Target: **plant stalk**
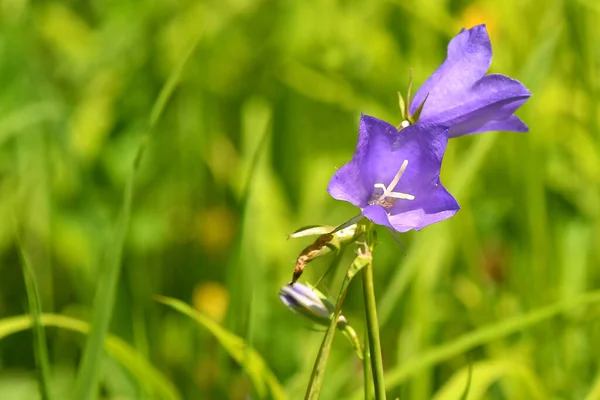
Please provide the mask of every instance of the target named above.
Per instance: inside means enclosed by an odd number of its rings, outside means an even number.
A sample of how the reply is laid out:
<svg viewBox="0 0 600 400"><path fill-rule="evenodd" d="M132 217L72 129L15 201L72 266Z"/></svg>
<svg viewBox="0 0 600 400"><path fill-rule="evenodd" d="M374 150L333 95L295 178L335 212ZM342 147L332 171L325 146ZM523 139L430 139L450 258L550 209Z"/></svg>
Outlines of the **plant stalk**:
<svg viewBox="0 0 600 400"><path fill-rule="evenodd" d="M372 398L373 388L370 350L368 337L364 340L363 363L364 385L364 399L369 400ZM365 333L368 335L366 326L365 322Z"/></svg>
<svg viewBox="0 0 600 400"><path fill-rule="evenodd" d="M332 317L330 325L323 340L318 353L317 358L315 361L305 396L305 400L316 400L318 398L323 381L323 378L331 349L337 325L337 321L341 313L342 305L346 295L347 289L352 278L346 275L342 284L336 305L336 309Z"/></svg>
<svg viewBox="0 0 600 400"><path fill-rule="evenodd" d="M354 276L363 268L371 262L370 251L367 255L359 252L347 272L342 283L338 297L335 310L332 316L331 322L322 343L312 371L310 381L306 391L305 400L314 400L318 399L319 394L323 381L323 377L333 341L333 339L337 326L338 319L341 314L342 306L350 283Z"/></svg>
<svg viewBox="0 0 600 400"><path fill-rule="evenodd" d="M364 295L366 320L370 354L376 400L386 400L381 347L375 297L373 271L373 266L371 261L362 270L363 291Z"/></svg>

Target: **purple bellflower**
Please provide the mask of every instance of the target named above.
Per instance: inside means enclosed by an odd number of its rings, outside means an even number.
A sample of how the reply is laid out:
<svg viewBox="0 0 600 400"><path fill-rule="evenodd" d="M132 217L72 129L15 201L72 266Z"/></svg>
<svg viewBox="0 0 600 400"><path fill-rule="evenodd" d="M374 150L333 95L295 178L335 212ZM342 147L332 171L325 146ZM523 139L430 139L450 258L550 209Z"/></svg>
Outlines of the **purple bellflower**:
<svg viewBox="0 0 600 400"><path fill-rule="evenodd" d="M335 307L323 294L314 288L296 282L296 283L282 287L279 296L281 301L291 310L303 316L316 323L328 327L334 312ZM340 315L337 322L337 327L343 329L348 323L345 317Z"/></svg>
<svg viewBox="0 0 600 400"><path fill-rule="evenodd" d="M445 151L448 137L448 128L440 124L418 123L399 130L389 123L370 116L363 115L360 121L358 142L352 160L341 167L333 176L328 187L328 192L336 199L346 201L360 208L363 216L377 224L390 227L399 232L403 232L413 229L419 230L425 226L450 218L458 211L459 207L456 201L441 184L439 176L442 159Z"/></svg>
<svg viewBox="0 0 600 400"><path fill-rule="evenodd" d="M281 288L279 296L284 305L294 312L307 318L311 321L325 327L329 327L331 320L335 314L335 306L326 296L315 288L299 283L295 283ZM343 315L339 315L336 322L336 328L340 330L347 338L351 343L359 358L363 358L362 348L360 342L356 333Z"/></svg>
<svg viewBox="0 0 600 400"><path fill-rule="evenodd" d="M490 40L485 25L478 25L468 30L464 29L449 42L447 53L447 58L442 64L425 82L416 93L413 100L408 106L409 115L405 115L401 127L417 122L442 124L449 127L449 138L480 132L499 130L526 132L528 128L514 113L532 94L518 81L501 74L493 74L485 75L491 64L492 52Z"/></svg>

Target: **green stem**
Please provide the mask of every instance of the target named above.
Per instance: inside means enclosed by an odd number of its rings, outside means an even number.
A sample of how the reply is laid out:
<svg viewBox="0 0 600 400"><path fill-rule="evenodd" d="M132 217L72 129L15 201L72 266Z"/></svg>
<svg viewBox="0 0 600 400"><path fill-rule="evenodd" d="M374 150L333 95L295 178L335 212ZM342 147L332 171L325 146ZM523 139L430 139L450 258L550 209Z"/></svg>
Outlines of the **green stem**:
<svg viewBox="0 0 600 400"><path fill-rule="evenodd" d="M375 400L384 400L386 399L381 348L376 308L375 293L374 291L373 266L371 261L362 270L363 289L365 304L365 308L367 328L371 360L371 364L373 372L373 378L375 390Z"/></svg>
<svg viewBox="0 0 600 400"><path fill-rule="evenodd" d="M318 398L323 381L323 378L331 349L337 325L337 321L341 313L342 305L346 295L347 289L352 278L350 275L346 275L339 292L336 308L329 327L320 347L311 375L305 396L305 400L316 400Z"/></svg>
<svg viewBox="0 0 600 400"><path fill-rule="evenodd" d="M370 252L364 253L360 251L349 268L342 283L338 297L335 311L332 317L331 322L322 343L316 360L313 369L308 387L305 396L305 400L312 400L317 399L323 382L323 377L333 341L338 319L341 314L342 305L346 295L349 284L355 275L363 268L371 262Z"/></svg>
<svg viewBox="0 0 600 400"><path fill-rule="evenodd" d="M373 388L372 381L371 360L369 342L368 338L364 341L363 362L364 384L364 399L369 400L372 398ZM365 324L365 332L367 332L366 323Z"/></svg>

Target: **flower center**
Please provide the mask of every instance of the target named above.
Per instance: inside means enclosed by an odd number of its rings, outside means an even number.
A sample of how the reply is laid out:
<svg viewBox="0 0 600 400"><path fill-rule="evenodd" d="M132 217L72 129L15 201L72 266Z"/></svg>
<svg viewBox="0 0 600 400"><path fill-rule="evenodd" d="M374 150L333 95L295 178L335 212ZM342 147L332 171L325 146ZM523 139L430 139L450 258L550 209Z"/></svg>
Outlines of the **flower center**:
<svg viewBox="0 0 600 400"><path fill-rule="evenodd" d="M383 190L383 192L373 203L381 206L385 208L391 208L395 203L396 199L414 200L416 198L413 195L394 191L395 188L406 169L408 165L408 160L404 160L399 170L392 180L388 186L387 186L382 183L378 183L374 184L374 188Z"/></svg>

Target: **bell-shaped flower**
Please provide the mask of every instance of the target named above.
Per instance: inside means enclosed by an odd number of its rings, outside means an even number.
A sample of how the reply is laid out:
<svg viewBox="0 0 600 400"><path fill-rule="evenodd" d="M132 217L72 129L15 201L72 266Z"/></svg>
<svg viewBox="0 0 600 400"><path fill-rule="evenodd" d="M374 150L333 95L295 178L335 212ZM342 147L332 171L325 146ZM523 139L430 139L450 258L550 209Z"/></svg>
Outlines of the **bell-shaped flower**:
<svg viewBox="0 0 600 400"><path fill-rule="evenodd" d="M335 310L334 305L321 293L315 289L299 283L284 286L280 290L279 296L282 302L291 310L307 318L313 322L325 326L329 326L332 317ZM340 330L347 324L346 317L340 316L337 323Z"/></svg>
<svg viewBox="0 0 600 400"><path fill-rule="evenodd" d="M279 294L281 301L291 310L298 314L303 316L316 323L328 328L335 313L335 306L326 296L315 288L304 285L300 283L293 283L282 287ZM343 315L339 315L336 322L336 328L341 331L344 335L351 343L359 358L363 358L362 348L358 337L355 331Z"/></svg>
<svg viewBox="0 0 600 400"><path fill-rule="evenodd" d="M468 30L464 29L449 42L446 60L425 82L418 90L409 106L410 115L419 114L419 107L423 106L418 119L418 123L437 123L449 126L449 137L455 137L473 133L498 130L525 132L528 128L514 113L532 94L518 81L501 74L486 74L491 64L492 54L491 44L485 25L478 25Z"/></svg>
<svg viewBox="0 0 600 400"><path fill-rule="evenodd" d="M355 153L351 161L342 166L331 179L328 188L330 195L336 199L346 201L360 208L363 215L376 224L387 226L399 232L403 232L413 229L418 230L426 226L451 217L458 211L459 207L456 201L441 184L439 176L443 155L445 151L448 137L448 128L442 125L422 123L408 126L399 131L391 124L370 116L363 115L360 120L359 135Z"/></svg>

